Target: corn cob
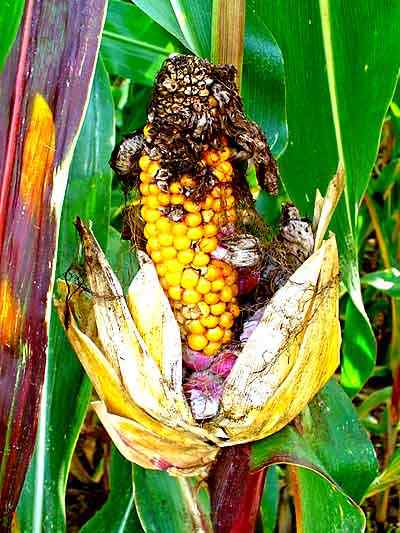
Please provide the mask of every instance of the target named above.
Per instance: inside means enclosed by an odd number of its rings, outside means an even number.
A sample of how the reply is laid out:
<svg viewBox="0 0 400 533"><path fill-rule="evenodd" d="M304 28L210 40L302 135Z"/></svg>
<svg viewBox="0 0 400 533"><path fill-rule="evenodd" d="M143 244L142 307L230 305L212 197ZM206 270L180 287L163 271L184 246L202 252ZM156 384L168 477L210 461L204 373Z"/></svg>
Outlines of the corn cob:
<svg viewBox="0 0 400 533"><path fill-rule="evenodd" d="M185 190L192 189L195 184L192 177L185 175L169 184L168 191L162 191L155 182L155 177L160 167L158 162L150 159L147 154L142 155L139 161L140 170L141 216L145 222L144 235L147 240L146 250L156 265L161 284L167 294L181 328L182 336L192 350L201 351L207 356L215 355L223 344L231 342L233 322L239 314L237 299L238 290L236 270L228 263L212 258L212 254L218 247L218 235L224 225L236 223L235 199L232 186L233 168L229 160L233 151L225 144L222 150L210 149L205 151L202 158L204 165L210 168L217 181L202 201L197 202L185 196ZM182 206L184 211L181 221L175 222L162 214L175 206Z"/></svg>

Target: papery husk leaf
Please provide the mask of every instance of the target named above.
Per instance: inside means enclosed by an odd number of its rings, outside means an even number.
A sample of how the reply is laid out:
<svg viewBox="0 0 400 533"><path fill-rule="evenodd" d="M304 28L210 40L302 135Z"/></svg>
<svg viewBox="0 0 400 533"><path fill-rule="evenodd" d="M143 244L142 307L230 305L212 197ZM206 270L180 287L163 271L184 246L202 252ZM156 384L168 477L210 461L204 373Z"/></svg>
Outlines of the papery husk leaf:
<svg viewBox="0 0 400 533"><path fill-rule="evenodd" d="M226 382L221 402L221 415L206 427L221 436L221 428L230 438L226 444L231 445L263 438L278 431L296 417L318 391L329 379L339 363L340 327L338 316L338 258L335 238L333 234L292 276L286 284L274 296L266 307L262 320L246 344Z"/></svg>
<svg viewBox="0 0 400 533"><path fill-rule="evenodd" d="M157 363L167 386L183 419L189 423L194 423L193 417L182 390L182 347L179 327L167 298L159 282L157 272L151 260L143 253L138 251L142 266L129 287L127 298L128 306L136 325L149 353Z"/></svg>
<svg viewBox="0 0 400 533"><path fill-rule="evenodd" d="M136 455L145 457L152 468L165 469L170 473L182 476L205 475L218 453L218 448L202 442L189 433L185 433L172 430L169 437L156 432L149 431L134 420L111 414L106 410L103 402L94 402L92 405L105 428L112 438L114 443L122 454L129 460L148 468L144 463L137 460Z"/></svg>
<svg viewBox="0 0 400 533"><path fill-rule="evenodd" d="M154 359L150 356L133 320L124 297L122 288L93 234L78 220L77 226L80 233L85 254L85 266L89 285L94 297L94 309L98 334L105 356L111 361L113 366L118 366L122 381L134 402L156 418L161 419L172 425L176 422L176 408L174 403L168 396L166 384Z"/></svg>

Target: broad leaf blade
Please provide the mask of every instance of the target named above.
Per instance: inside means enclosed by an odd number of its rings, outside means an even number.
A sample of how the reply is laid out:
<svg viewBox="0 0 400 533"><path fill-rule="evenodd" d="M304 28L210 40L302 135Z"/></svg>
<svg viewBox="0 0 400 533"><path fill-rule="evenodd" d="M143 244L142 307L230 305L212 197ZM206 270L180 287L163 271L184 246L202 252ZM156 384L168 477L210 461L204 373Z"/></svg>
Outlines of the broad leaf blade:
<svg viewBox="0 0 400 533"><path fill-rule="evenodd" d="M119 0L112 0L109 5L102 40L101 51L107 70L111 73L131 79L138 83L145 85L152 85L154 78L162 63L170 54L182 50L182 46L174 37L136 6Z"/></svg>
<svg viewBox="0 0 400 533"><path fill-rule="evenodd" d="M319 475L326 487L331 503L341 507L344 498L350 499L350 504L354 509L354 516L359 515L359 510L351 500L360 501L377 472L377 462L374 450L366 432L359 423L351 402L338 384L332 380L324 387L297 421L294 427L290 425L274 435L252 445L252 466L256 469L269 464L283 463L308 469Z"/></svg>
<svg viewBox="0 0 400 533"><path fill-rule="evenodd" d="M87 103L96 61L105 8L105 1L83 0L53 2L44 0L39 3L28 0L25 7L24 21L1 78L0 119L0 199L1 267L4 279L1 318L3 323L0 328L6 333L1 339L1 352L2 383L0 399L0 520L4 528L8 526L17 502L25 474L34 446L41 390L44 376L47 341L47 319L52 284L53 260L56 246L58 226L69 165ZM3 327L6 322L13 325L7 329Z"/></svg>
<svg viewBox="0 0 400 533"><path fill-rule="evenodd" d="M51 314L47 375L43 391L40 427L34 456L25 483L18 510L20 524L23 531L50 531L55 528L60 532L65 530L65 491L70 463L76 442L91 395L91 386L65 335L62 325L56 313ZM74 153L62 212L56 272L56 278L63 277L76 259L78 244L74 221L78 215L85 219L90 219L100 243L105 247L107 243L111 185L111 171L108 165L109 156L113 146L114 127L113 122L113 105L108 76L99 57L89 103L82 129Z"/></svg>
<svg viewBox="0 0 400 533"><path fill-rule="evenodd" d="M378 290L383 292L390 296L398 298L400 297L400 271L395 268L385 270L372 272L364 275L361 279L361 284L371 286Z"/></svg>
<svg viewBox="0 0 400 533"><path fill-rule="evenodd" d="M210 505L208 491L202 487L200 490L196 478L183 478L173 477L164 471L146 470L134 464L133 469L133 475L135 490L135 499L137 511L143 528L147 533L194 533L198 531L212 532L210 517Z"/></svg>
<svg viewBox="0 0 400 533"><path fill-rule="evenodd" d="M115 447L113 447L111 461L110 484L110 493L105 504L83 527L80 531L82 533L141 533L143 530L136 512L132 480L132 464L122 457Z"/></svg>
<svg viewBox="0 0 400 533"><path fill-rule="evenodd" d="M367 491L365 497L366 498L373 496L393 486L399 486L400 482L400 448L397 448L392 457L386 469L372 482Z"/></svg>
<svg viewBox="0 0 400 533"><path fill-rule="evenodd" d="M9 53L17 33L23 13L25 0L5 0L0 10L0 33L1 37L0 42L0 72L2 71L7 57Z"/></svg>

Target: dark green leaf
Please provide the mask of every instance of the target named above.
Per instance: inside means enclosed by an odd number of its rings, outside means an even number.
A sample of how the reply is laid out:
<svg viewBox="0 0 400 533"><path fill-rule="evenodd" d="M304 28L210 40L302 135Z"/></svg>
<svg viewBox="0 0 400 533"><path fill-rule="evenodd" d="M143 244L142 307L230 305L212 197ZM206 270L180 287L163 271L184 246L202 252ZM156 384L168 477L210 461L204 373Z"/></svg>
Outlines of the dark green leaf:
<svg viewBox="0 0 400 533"><path fill-rule="evenodd" d="M266 464L285 463L306 467L320 474L331 487L331 491L340 491L356 500L360 500L368 486L377 473L377 462L374 449L365 430L360 424L351 402L340 386L333 379L321 391L297 420L295 426L290 425L279 432L261 441L254 443L252 449L252 459L253 469Z"/></svg>
<svg viewBox="0 0 400 533"><path fill-rule="evenodd" d="M60 532L65 531L65 490L71 458L91 394L91 385L67 340L57 314L52 312L46 380L43 391L43 407L40 420L40 427L34 458L31 464L19 505L18 512L22 531L39 532L56 530ZM86 115L72 161L62 215L56 273L61 278L76 259L78 241L73 222L77 215L93 222L93 227L100 244L105 247L107 242L110 201L111 172L108 166L108 160L113 144L113 108L108 77L101 60L99 59Z"/></svg>
<svg viewBox="0 0 400 533"><path fill-rule="evenodd" d="M111 73L127 78L144 85L152 85L155 76L165 58L169 55L182 49L178 42L161 26L140 10L137 6L117 0L112 0L109 5L102 41L101 51L107 70Z"/></svg>
<svg viewBox="0 0 400 533"><path fill-rule="evenodd" d="M274 533L278 517L280 489L279 482L279 467L273 465L267 468L265 483L260 506L260 511L261 531L264 533Z"/></svg>
<svg viewBox="0 0 400 533"><path fill-rule="evenodd" d="M143 530L136 512L133 490L132 479L132 464L125 459L118 451L115 447L113 447L111 459L110 478L110 492L106 501L102 508L86 523L80 531L80 533L141 533Z"/></svg>
<svg viewBox="0 0 400 533"><path fill-rule="evenodd" d="M152 470L147 470L135 465L133 469L133 475L135 490L135 499L137 511L142 525L146 533L194 533L198 531L202 531L211 533L210 506L208 491L198 485L196 478L189 478L173 477L164 471Z"/></svg>
<svg viewBox="0 0 400 533"><path fill-rule="evenodd" d="M2 70L15 38L17 34L24 8L25 0L4 0L0 10L0 33L1 37L0 42L0 72Z"/></svg>

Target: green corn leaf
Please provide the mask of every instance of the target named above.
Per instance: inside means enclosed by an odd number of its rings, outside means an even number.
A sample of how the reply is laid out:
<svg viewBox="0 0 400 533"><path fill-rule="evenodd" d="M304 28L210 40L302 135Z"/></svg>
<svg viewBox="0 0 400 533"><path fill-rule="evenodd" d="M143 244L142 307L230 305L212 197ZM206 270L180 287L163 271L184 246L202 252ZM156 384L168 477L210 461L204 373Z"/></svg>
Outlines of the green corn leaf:
<svg viewBox="0 0 400 533"><path fill-rule="evenodd" d="M295 422L274 435L253 444L252 449L252 468L257 469L264 465L283 463L296 467L295 475L302 478L303 488L299 497L312 497L307 492L318 485L326 496L319 501L318 510L326 506L325 513L332 516L332 523L324 531L343 531L340 510L346 500L347 519L361 525L365 522L362 513L354 501L360 501L371 482L377 474L378 467L374 449L366 432L359 422L350 400L339 385L333 380L327 384ZM299 469L306 469L315 472L314 477L303 473L299 474ZM321 478L316 481L315 475ZM362 531L361 527L355 531ZM335 505L335 510L331 509Z"/></svg>
<svg viewBox="0 0 400 533"><path fill-rule="evenodd" d="M16 37L24 9L25 0L4 0L0 10L0 33L1 37L0 42L0 72L1 72L14 41Z"/></svg>
<svg viewBox="0 0 400 533"><path fill-rule="evenodd" d="M278 518L279 500L280 493L279 480L279 467L272 465L267 469L264 489L260 505L260 515L256 530L264 533L274 533Z"/></svg>
<svg viewBox="0 0 400 533"><path fill-rule="evenodd" d="M373 496L380 493L393 486L399 486L400 482L400 448L397 448L390 461L387 467L380 475L376 477L368 488L365 497L366 498Z"/></svg>
<svg viewBox="0 0 400 533"><path fill-rule="evenodd" d="M183 478L173 477L164 471L152 470L146 470L134 464L133 469L133 475L135 490L135 499L137 511L143 528L146 533L194 533L200 531L211 533L212 529L210 515L210 504L208 492L205 488L201 486L196 478Z"/></svg>
<svg viewBox="0 0 400 533"><path fill-rule="evenodd" d="M101 509L81 528L80 533L139 533L143 532L136 510L132 482L132 464L128 462L113 446L111 459L110 478L110 493L105 503Z"/></svg>
<svg viewBox="0 0 400 533"><path fill-rule="evenodd" d="M134 80L137 84L152 85L154 78L162 63L170 54L183 50L182 46L172 35L135 5L118 0L110 0L102 40L101 51L107 70L111 73Z"/></svg>
<svg viewBox="0 0 400 533"><path fill-rule="evenodd" d="M66 530L65 517L65 492L70 462L91 395L91 385L69 344L57 314L52 312L50 327L47 373L43 393L43 402L39 431L34 458L31 464L20 501L18 513L22 531L38 532L53 531L61 532ZM111 171L108 165L109 156L113 146L114 127L113 122L113 106L108 77L102 62L99 57L88 108L72 161L62 214L56 272L56 277L63 277L76 259L78 241L74 223L76 216L92 221L95 233L102 246L106 247L110 209Z"/></svg>
<svg viewBox="0 0 400 533"><path fill-rule="evenodd" d="M53 269L62 204L71 160L88 102L95 68L107 0L40 1L27 0L21 27L0 78L0 233L2 279L0 301L3 307L0 316L0 364L2 371L2 392L0 406L0 528L6 530L10 525L34 448L42 387L44 381L48 340L48 318L53 278Z"/></svg>

